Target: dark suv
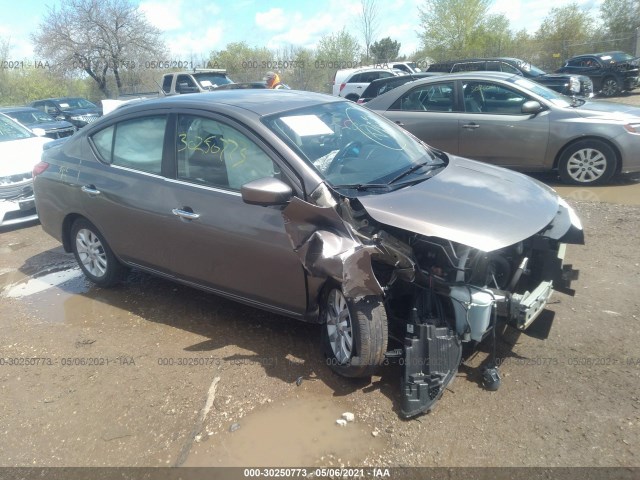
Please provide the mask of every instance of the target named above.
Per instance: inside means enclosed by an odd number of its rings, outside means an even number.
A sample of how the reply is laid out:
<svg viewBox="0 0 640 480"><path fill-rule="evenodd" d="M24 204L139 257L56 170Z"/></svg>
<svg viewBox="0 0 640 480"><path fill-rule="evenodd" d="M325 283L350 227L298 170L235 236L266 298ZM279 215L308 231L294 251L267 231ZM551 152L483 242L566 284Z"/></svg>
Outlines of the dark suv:
<svg viewBox="0 0 640 480"><path fill-rule="evenodd" d="M59 120L65 120L71 123L79 129L98 119L102 114L102 109L86 99L77 97L65 97L63 98L52 98L35 101L30 103L29 106L39 109L49 114Z"/></svg>
<svg viewBox="0 0 640 480"><path fill-rule="evenodd" d="M443 72L450 73L470 71L498 71L520 75L554 90L566 95L572 96L593 97L593 84L589 77L577 74L550 74L521 59L506 57L498 57L496 58L485 58L467 59L433 64L428 68L428 72Z"/></svg>
<svg viewBox="0 0 640 480"><path fill-rule="evenodd" d="M640 58L620 51L613 51L594 54L587 54L574 57L567 60L564 66L556 71L563 73L584 75L591 78L596 91L607 97L613 96L623 91L628 91L639 87L639 68Z"/></svg>

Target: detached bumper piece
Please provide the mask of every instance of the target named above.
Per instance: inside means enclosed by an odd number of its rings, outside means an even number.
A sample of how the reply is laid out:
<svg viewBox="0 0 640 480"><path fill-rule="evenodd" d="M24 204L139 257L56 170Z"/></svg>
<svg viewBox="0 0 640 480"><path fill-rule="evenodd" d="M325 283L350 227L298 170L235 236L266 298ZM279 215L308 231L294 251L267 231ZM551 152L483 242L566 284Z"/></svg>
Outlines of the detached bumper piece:
<svg viewBox="0 0 640 480"><path fill-rule="evenodd" d="M423 412L430 410L433 405L442 395L445 389L455 377L462 356L462 345L456 333L447 327L439 327L429 324L408 324L405 345L404 372L401 386L402 398L401 412L404 417L411 417Z"/></svg>

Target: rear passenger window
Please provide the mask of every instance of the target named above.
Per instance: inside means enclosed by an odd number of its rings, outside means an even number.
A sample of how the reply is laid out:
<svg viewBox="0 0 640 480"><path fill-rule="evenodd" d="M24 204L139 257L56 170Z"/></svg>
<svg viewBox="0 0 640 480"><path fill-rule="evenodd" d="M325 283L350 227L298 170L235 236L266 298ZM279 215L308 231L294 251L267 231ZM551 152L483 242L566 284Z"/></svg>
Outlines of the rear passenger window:
<svg viewBox="0 0 640 480"><path fill-rule="evenodd" d="M98 132L91 137L92 142L100 157L106 162L111 164L160 175L161 171L163 147L167 116L151 116L124 121L109 127Z"/></svg>
<svg viewBox="0 0 640 480"><path fill-rule="evenodd" d="M430 85L425 85L411 90L398 99L389 110L419 111L440 112L452 112L454 108L453 82L447 82Z"/></svg>

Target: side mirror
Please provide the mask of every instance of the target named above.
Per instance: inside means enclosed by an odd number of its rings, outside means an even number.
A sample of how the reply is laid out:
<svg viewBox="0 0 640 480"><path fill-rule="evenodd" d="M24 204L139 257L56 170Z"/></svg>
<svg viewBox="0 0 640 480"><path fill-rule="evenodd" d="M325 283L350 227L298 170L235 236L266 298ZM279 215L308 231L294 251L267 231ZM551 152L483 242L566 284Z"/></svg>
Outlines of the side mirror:
<svg viewBox="0 0 640 480"><path fill-rule="evenodd" d="M278 179L270 177L254 180L241 186L241 195L244 202L248 204L263 206L282 205L286 204L293 197L293 192L290 186Z"/></svg>
<svg viewBox="0 0 640 480"><path fill-rule="evenodd" d="M530 101L525 102L522 106L521 111L523 114L535 114L539 113L544 110L544 107L537 101L532 100Z"/></svg>

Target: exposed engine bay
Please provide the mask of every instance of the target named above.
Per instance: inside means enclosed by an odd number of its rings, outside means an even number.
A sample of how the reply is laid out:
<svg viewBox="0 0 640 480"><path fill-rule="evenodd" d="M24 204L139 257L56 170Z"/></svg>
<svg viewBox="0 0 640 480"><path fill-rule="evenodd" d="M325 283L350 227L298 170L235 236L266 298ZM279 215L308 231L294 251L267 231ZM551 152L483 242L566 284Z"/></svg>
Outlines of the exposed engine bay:
<svg viewBox="0 0 640 480"><path fill-rule="evenodd" d="M397 360L403 367L401 413L408 417L430 410L456 375L465 347L473 347L489 337L495 343L496 328L499 320L521 330L528 328L544 309L554 289L571 295L570 282L578 276L571 266L563 266L566 243L584 243L581 225L571 208L561 199L555 217L549 225L533 235L513 244L487 251L447 239L422 234L378 222L368 212L360 198L340 196L322 184L313 195L314 205L295 198L283 212L287 231L309 277L322 281L328 278L340 284L346 297L355 301L370 296L382 297L388 320L388 342L385 357ZM483 375L487 389L496 389L501 382L493 357Z"/></svg>

